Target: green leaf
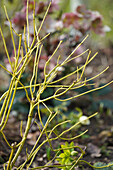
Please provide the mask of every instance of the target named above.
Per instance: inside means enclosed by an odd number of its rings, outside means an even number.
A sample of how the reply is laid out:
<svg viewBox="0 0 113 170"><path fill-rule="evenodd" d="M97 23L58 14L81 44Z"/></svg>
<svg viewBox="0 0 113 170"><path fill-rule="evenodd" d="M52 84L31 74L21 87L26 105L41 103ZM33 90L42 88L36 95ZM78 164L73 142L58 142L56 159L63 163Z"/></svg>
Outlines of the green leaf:
<svg viewBox="0 0 113 170"><path fill-rule="evenodd" d="M112 90L112 88L108 86L104 88L99 90L98 93L98 95L105 95L111 92ZM101 84L99 87L103 86L104 85L106 84Z"/></svg>
<svg viewBox="0 0 113 170"><path fill-rule="evenodd" d="M74 146L74 142L71 142L70 145L70 147Z"/></svg>
<svg viewBox="0 0 113 170"><path fill-rule="evenodd" d="M103 103L104 107L107 108L113 109L113 100L103 99L104 100L100 100L99 103Z"/></svg>
<svg viewBox="0 0 113 170"><path fill-rule="evenodd" d="M110 162L108 165L112 165L112 166L110 166L111 170L113 170L113 166L112 164L113 164L113 162Z"/></svg>
<svg viewBox="0 0 113 170"><path fill-rule="evenodd" d="M63 158L62 161L62 163L60 164L65 165L65 160L67 159Z"/></svg>
<svg viewBox="0 0 113 170"><path fill-rule="evenodd" d="M79 119L83 114L83 113L81 109L77 107L75 109L78 111L78 115L77 115Z"/></svg>
<svg viewBox="0 0 113 170"><path fill-rule="evenodd" d="M18 102L18 101L26 96L25 91L23 90L19 90L17 91L16 92L15 98L14 102Z"/></svg>
<svg viewBox="0 0 113 170"><path fill-rule="evenodd" d="M23 103L19 102L17 103L15 103L12 108L12 110L15 110L21 113L28 114L29 110L29 105L27 103Z"/></svg>
<svg viewBox="0 0 113 170"><path fill-rule="evenodd" d="M70 158L67 158L65 161L66 166L67 165L71 164Z"/></svg>
<svg viewBox="0 0 113 170"><path fill-rule="evenodd" d="M64 151L65 155L68 157L69 157L71 153L69 149L65 150Z"/></svg>
<svg viewBox="0 0 113 170"><path fill-rule="evenodd" d="M70 147L74 147L74 142L71 142L70 145ZM71 148L70 150L71 152L74 151L74 148Z"/></svg>
<svg viewBox="0 0 113 170"><path fill-rule="evenodd" d="M63 153L62 153L58 156L61 158L65 158L65 154Z"/></svg>
<svg viewBox="0 0 113 170"><path fill-rule="evenodd" d="M88 87L86 86L76 89L75 90L76 92L81 93L88 91Z"/></svg>
<svg viewBox="0 0 113 170"><path fill-rule="evenodd" d="M54 94L54 89L52 88L47 88L41 95L41 97L42 99L50 96Z"/></svg>
<svg viewBox="0 0 113 170"><path fill-rule="evenodd" d="M102 167L102 166L106 166L107 164L102 162L96 162L94 165L95 167ZM101 170L110 170L109 167L106 167L106 168L101 168ZM98 168L94 168L94 170L98 170ZM100 169L100 168L99 168Z"/></svg>
<svg viewBox="0 0 113 170"><path fill-rule="evenodd" d="M66 148L69 147L69 143L67 142L65 142L65 146Z"/></svg>
<svg viewBox="0 0 113 170"><path fill-rule="evenodd" d="M63 149L66 148L65 145L61 145L62 150Z"/></svg>

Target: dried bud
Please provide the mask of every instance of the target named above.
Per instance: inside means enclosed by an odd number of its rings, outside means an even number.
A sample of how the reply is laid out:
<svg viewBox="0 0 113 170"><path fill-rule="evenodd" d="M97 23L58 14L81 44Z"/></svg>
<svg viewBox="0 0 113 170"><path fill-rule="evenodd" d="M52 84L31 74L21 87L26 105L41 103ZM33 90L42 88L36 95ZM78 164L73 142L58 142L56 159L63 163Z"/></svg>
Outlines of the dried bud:
<svg viewBox="0 0 113 170"><path fill-rule="evenodd" d="M90 121L88 117L86 116L81 116L79 119L80 123L84 125L89 125L90 123Z"/></svg>

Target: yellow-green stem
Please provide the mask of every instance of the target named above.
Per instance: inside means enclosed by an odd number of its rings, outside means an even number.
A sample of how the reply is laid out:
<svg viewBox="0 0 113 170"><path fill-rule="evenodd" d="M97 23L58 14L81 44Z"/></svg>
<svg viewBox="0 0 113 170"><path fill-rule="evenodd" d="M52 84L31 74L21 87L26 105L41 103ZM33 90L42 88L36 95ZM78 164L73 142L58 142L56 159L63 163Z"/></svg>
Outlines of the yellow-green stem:
<svg viewBox="0 0 113 170"><path fill-rule="evenodd" d="M30 109L27 122L26 129L24 134L20 145L12 161L11 166L12 167L13 167L22 149L24 145L27 138L27 137L31 124L33 113L33 109L34 101L31 101L30 105Z"/></svg>

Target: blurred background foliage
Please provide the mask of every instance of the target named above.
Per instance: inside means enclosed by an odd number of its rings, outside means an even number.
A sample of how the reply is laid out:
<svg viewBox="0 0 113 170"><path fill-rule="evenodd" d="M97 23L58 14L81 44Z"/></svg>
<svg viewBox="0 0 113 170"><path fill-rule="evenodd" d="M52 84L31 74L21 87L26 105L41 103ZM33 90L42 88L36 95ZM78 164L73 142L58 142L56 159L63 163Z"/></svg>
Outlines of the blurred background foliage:
<svg viewBox="0 0 113 170"><path fill-rule="evenodd" d="M112 37L113 33L113 1L111 0L103 0L102 2L97 0L93 1L87 0L64 0L60 1L60 8L63 14L65 12L70 12L74 11L77 6L81 4L85 4L87 8L91 10L100 12L100 15L101 13L103 17L103 21L105 25L109 26L110 30L105 37L100 37L92 32L91 37L93 39L92 44L93 42L93 46L96 46L96 42L98 45L97 44L97 48L99 44L101 49L103 46L107 46L111 45L112 47L113 39ZM3 6L5 5L8 11L9 16L10 18L14 16L16 11L19 11L17 10L21 9L23 0L1 0L0 3L0 25L3 25L5 18L4 9L3 11ZM6 31L5 32L6 36L8 35L8 31L6 27L5 26ZM47 2L47 0L43 0L43 2ZM35 0L38 2L41 0Z"/></svg>
<svg viewBox="0 0 113 170"><path fill-rule="evenodd" d="M111 0L105 0L101 1L95 0L67 0L67 4L66 2L64 7L63 5L64 11L65 12L74 11L77 6L81 4L83 4L89 9L94 11L98 11L103 17L103 23L109 27L110 29L110 30L105 37L100 37L92 32L91 37L92 38L94 43L93 42L93 46L96 41L97 45L98 43L97 48L99 44L101 48L111 45L112 47L113 41L113 1Z"/></svg>
<svg viewBox="0 0 113 170"><path fill-rule="evenodd" d="M108 46L110 42L112 45L113 41L113 1L111 0L105 0L101 1L95 0L94 1L86 0L82 1L85 3L83 4L86 4L88 8L92 10L96 10L100 12L103 16L103 20L104 24L109 26L111 30L111 31L106 34L108 35L104 38L104 42L106 46L106 42Z"/></svg>

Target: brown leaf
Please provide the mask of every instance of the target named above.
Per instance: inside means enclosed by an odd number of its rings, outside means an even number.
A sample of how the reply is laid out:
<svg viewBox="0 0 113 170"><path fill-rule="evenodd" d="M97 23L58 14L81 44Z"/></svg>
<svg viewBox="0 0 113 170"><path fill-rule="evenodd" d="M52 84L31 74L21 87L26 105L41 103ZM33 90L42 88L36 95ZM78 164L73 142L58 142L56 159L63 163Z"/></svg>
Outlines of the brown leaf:
<svg viewBox="0 0 113 170"><path fill-rule="evenodd" d="M86 149L89 154L91 154L92 159L93 158L96 157L100 157L101 156L100 151L101 151L100 148L99 148L95 145L91 143L88 143L87 148L88 149Z"/></svg>

